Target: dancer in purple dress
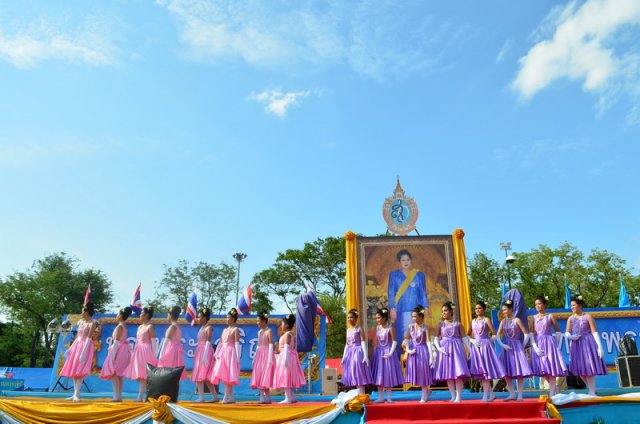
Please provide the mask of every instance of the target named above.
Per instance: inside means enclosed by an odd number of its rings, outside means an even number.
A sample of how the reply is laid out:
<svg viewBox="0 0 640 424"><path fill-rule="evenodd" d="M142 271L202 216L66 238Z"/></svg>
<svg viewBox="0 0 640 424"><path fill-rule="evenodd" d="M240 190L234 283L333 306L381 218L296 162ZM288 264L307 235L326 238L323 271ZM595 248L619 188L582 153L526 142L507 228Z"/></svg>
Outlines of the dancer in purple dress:
<svg viewBox="0 0 640 424"><path fill-rule="evenodd" d="M273 381L275 368L275 360L272 330L268 326L268 315L265 311L258 313L257 324L260 329L258 332L258 345L253 362L253 369L250 384L251 389L260 389L260 404L271 404L272 402L270 394L270 390L273 385Z"/></svg>
<svg viewBox="0 0 640 424"><path fill-rule="evenodd" d="M212 402L216 402L219 400L217 391L215 385L210 382L209 379L214 363L214 354L211 340L213 333L213 329L208 323L212 311L208 308L204 308L199 312L198 319L200 326L197 336L197 346L193 361L193 368L191 378L192 382L196 383L198 398L197 402L201 403L205 401L205 384L207 384L213 396Z"/></svg>
<svg viewBox="0 0 640 424"><path fill-rule="evenodd" d="M365 394L365 387L373 382L372 376L369 367L368 349L366 341L362 340L361 333L361 328L357 325L358 317L358 313L356 309L352 309L348 312L347 321L346 342L343 353L342 366L343 370L341 383L345 386L350 387L357 387L359 394Z"/></svg>
<svg viewBox="0 0 640 424"><path fill-rule="evenodd" d="M118 324L114 330L112 337L112 342L100 374L100 379L112 380L113 394L112 402L121 402L124 380L127 371L130 364L131 354L130 346L127 340L127 328L125 323L132 312L132 308L128 306L121 309L116 317Z"/></svg>
<svg viewBox="0 0 640 424"><path fill-rule="evenodd" d="M559 329L558 323L553 315L546 313L547 297L543 295L538 295L535 300L535 307L538 312L535 316L529 318L534 322L530 327L535 335L535 340L539 349L543 355L531 354L531 366L533 374L546 379L548 383L550 396L555 396L558 392L558 388L556 382L556 377L563 377L567 375L567 367L560 351L561 346L562 334ZM552 327L555 331L555 338L551 333Z"/></svg>
<svg viewBox="0 0 640 424"><path fill-rule="evenodd" d="M524 378L533 375L524 348L530 337L530 335L521 320L513 315L513 301L507 299L502 306L502 312L504 317L501 321L499 325L497 342L502 346L503 350L500 356L506 373L505 378L507 384L507 388L510 394L503 400L508 401L512 400L523 401ZM518 393L516 398L513 381L516 378L518 385ZM503 333L506 337L506 344L503 344L499 338ZM537 354L541 354L539 349L533 341L534 350ZM524 344L520 339L520 334L524 334Z"/></svg>
<svg viewBox="0 0 640 424"><path fill-rule="evenodd" d="M442 307L442 321L437 328L436 335L434 342L437 350L437 354L434 379L438 381L446 381L451 395L450 402L460 402L464 383L464 380L470 376L465 349L465 345L469 346L469 337L465 336L465 332L460 322L454 320L454 306L452 302L445 302Z"/></svg>
<svg viewBox="0 0 640 424"><path fill-rule="evenodd" d="M65 400L77 402L80 401L80 390L84 380L91 372L94 353L94 344L92 338L100 328L98 321L91 319L95 311L92 302L87 302L82 309L81 318L77 324L77 332L76 337L69 349L65 353L65 360L59 376L73 378L74 391L73 395Z"/></svg>
<svg viewBox="0 0 640 424"><path fill-rule="evenodd" d="M492 323L485 315L487 306L484 301L478 301L475 307L476 318L472 321L472 325L469 333L473 337L469 340L471 344L470 355L470 373L473 378L482 382L483 390L482 402L491 402L496 398L491 384L493 379L500 379L505 377L505 371L494 349L493 343L489 337L490 332L495 337L496 332Z"/></svg>
<svg viewBox="0 0 640 424"><path fill-rule="evenodd" d="M604 352L599 334L596 327L595 321L591 315L583 312L584 302L583 297L579 295L571 298L571 309L573 313L568 319L566 329L565 337L571 341L569 356L570 361L569 370L573 375L577 375L584 381L587 386L589 395L596 396L596 388L595 375L607 375L607 368L603 359Z"/></svg>
<svg viewBox="0 0 640 424"><path fill-rule="evenodd" d="M425 308L418 304L412 313L413 322L407 329L403 343L405 346L407 355L406 364L405 382L416 386L420 386L422 391L420 403L426 403L430 394L430 390L429 386L433 383L432 368L435 362L435 356L431 354L433 350L430 338L428 328L424 323Z"/></svg>
<svg viewBox="0 0 640 424"><path fill-rule="evenodd" d="M403 378L401 366L399 358L395 352L397 345L393 328L389 323L389 309L383 308L377 310L376 317L377 324L376 329L376 339L377 343L374 352L372 364L372 374L374 383L378 388L378 399L373 403L384 403L384 391L386 390L388 403L393 403L391 397L392 387L403 384Z"/></svg>

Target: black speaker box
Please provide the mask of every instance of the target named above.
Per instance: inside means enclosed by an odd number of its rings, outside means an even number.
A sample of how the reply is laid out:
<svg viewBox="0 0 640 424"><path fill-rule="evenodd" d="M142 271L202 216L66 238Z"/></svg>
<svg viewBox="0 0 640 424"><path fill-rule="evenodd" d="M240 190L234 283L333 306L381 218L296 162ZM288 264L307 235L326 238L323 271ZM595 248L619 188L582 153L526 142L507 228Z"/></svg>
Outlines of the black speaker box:
<svg viewBox="0 0 640 424"><path fill-rule="evenodd" d="M621 388L630 387L640 387L640 356L625 356L616 358L616 367L618 374L619 385Z"/></svg>

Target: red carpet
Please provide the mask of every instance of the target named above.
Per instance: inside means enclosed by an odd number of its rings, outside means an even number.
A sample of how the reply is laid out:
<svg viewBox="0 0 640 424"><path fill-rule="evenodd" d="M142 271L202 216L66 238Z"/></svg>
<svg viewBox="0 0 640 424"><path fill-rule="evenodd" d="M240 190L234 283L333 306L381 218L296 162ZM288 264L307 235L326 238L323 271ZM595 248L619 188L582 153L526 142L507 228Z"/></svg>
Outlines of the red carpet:
<svg viewBox="0 0 640 424"><path fill-rule="evenodd" d="M548 418L545 411L545 403L540 402L536 399L525 399L525 402L506 402L499 400L489 403L482 402L478 400L464 401L460 403L453 403L442 401L432 401L422 404L416 401L408 402L398 402L391 404L372 404L366 406L366 422L379 424L402 423L427 424L425 423L448 424L458 423L475 424L525 423L530 424L559 424L560 420Z"/></svg>

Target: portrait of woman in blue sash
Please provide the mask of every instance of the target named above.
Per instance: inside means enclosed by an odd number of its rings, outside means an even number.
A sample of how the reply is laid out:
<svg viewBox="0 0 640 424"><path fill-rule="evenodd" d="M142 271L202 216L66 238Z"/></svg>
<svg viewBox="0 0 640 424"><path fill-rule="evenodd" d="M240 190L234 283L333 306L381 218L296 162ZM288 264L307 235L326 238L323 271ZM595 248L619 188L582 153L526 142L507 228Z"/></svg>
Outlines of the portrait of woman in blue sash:
<svg viewBox="0 0 640 424"><path fill-rule="evenodd" d="M390 272L388 284L388 296L391 320L394 321L394 327L396 334L403 334L412 322L412 311L418 305L422 305L427 311L429 304L426 286L426 278L424 273L412 267L412 254L407 250L403 249L397 252L396 258L400 264L400 269L395 270Z"/></svg>

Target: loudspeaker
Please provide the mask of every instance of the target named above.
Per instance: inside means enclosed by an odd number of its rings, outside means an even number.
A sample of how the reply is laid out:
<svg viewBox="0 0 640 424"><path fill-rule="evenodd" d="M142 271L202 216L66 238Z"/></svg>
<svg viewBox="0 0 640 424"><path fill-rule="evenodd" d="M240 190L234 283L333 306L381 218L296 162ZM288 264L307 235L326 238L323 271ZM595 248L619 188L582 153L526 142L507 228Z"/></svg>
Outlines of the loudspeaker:
<svg viewBox="0 0 640 424"><path fill-rule="evenodd" d="M338 393L337 378L337 369L333 368L324 368L322 371L322 395L335 395Z"/></svg>
<svg viewBox="0 0 640 424"><path fill-rule="evenodd" d="M625 356L616 358L616 367L618 375L619 386L622 388L627 387L640 387L640 356Z"/></svg>

